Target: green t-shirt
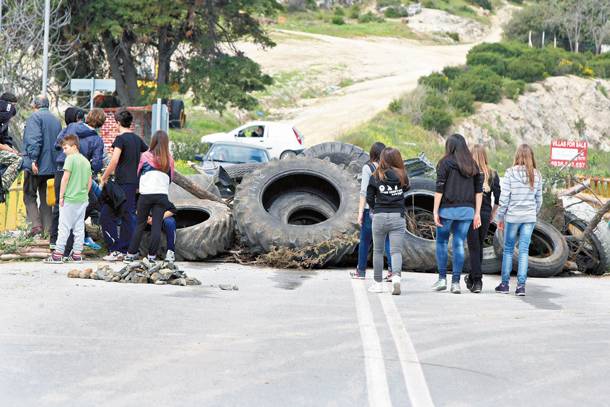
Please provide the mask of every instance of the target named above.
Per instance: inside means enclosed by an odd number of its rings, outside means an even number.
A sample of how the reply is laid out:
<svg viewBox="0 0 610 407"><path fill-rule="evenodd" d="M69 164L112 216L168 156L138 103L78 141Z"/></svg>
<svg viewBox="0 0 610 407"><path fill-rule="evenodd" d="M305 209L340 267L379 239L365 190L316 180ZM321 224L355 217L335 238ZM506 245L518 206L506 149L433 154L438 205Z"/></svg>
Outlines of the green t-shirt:
<svg viewBox="0 0 610 407"><path fill-rule="evenodd" d="M63 169L70 172L70 176L64 196L64 201L68 203L83 203L88 201L88 186L89 180L92 174L90 163L81 153L68 155L66 158Z"/></svg>

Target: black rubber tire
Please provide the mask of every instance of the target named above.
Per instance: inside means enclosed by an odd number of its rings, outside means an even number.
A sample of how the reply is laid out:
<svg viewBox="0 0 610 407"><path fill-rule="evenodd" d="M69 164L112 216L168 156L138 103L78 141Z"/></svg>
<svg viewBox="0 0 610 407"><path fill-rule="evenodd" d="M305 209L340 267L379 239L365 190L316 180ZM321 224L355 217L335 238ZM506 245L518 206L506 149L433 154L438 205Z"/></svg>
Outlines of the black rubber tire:
<svg viewBox="0 0 610 407"><path fill-rule="evenodd" d="M180 128L184 127L186 117L185 114L184 101L177 99L171 99L169 102L170 106L169 119L169 128Z"/></svg>
<svg viewBox="0 0 610 407"><path fill-rule="evenodd" d="M316 209L311 213L315 220L323 218L330 219L336 212L336 208L328 201L314 193L302 191L295 191L295 192L283 194L272 203L269 209L269 213L273 216L279 219L285 224L294 224L300 220L296 219L291 220L291 215L298 211ZM304 221L308 219L306 213ZM322 216L316 216L317 213Z"/></svg>
<svg viewBox="0 0 610 407"><path fill-rule="evenodd" d="M231 179L237 183L241 182L244 176L245 176L262 167L266 165L266 163L246 163L242 164L238 164L230 166L223 167Z"/></svg>
<svg viewBox="0 0 610 407"><path fill-rule="evenodd" d="M213 178L207 175L203 174L195 174L186 176L198 185L203 188L207 191L219 197L222 197L218 188L214 183ZM197 199L196 197L182 188L176 184L172 182L169 189L169 199L173 202L178 200L191 199Z"/></svg>
<svg viewBox="0 0 610 407"><path fill-rule="evenodd" d="M432 272L437 269L436 260L436 241L432 239L419 236L413 233L406 226L403 242L403 270L423 272ZM407 214L406 223L411 215L422 211L432 213L434 196L434 189L435 181L413 177L410 181L411 187L407 193L405 199Z"/></svg>
<svg viewBox="0 0 610 407"><path fill-rule="evenodd" d="M569 255L569 249L565 238L560 231L547 222L539 220L536 224L532 237L532 242L530 245L530 252L532 246L538 239L546 245L546 250L550 252L548 256L529 256L528 263L528 276L533 277L552 277L560 273L563 269ZM504 244L504 235L497 230L494 240L494 248L497 255L502 256ZM518 261L518 242L516 242L513 258L513 271L517 271Z"/></svg>
<svg viewBox="0 0 610 407"><path fill-rule="evenodd" d="M232 245L234 234L234 223L230 210L226 205L216 202L197 199L189 199L173 202L178 210L176 216L177 227L176 238L176 260L190 261L201 260L215 256L229 249ZM147 253L148 245L150 238L150 232L145 232L140 248L141 253ZM159 251L160 256L164 256L167 248L164 234L162 234L162 241ZM197 223L197 213L203 213L204 220Z"/></svg>
<svg viewBox="0 0 610 407"><path fill-rule="evenodd" d="M357 177L361 174L362 168L369 160L369 155L359 147L352 144L339 142L326 142L324 143L318 144L304 150L303 154L307 157L316 158L329 161L348 170L352 174Z"/></svg>
<svg viewBox="0 0 610 407"><path fill-rule="evenodd" d="M588 274L597 275L602 275L608 272L610 267L610 263L603 244L595 233L592 233L588 240L589 244L585 246L589 253L582 252L575 260L570 252L570 260L575 261L579 267L579 270ZM578 232L583 233L587 226L587 222L570 213L565 212L565 224L562 232L566 237L571 253L574 246L579 246L580 242L571 227L575 227Z"/></svg>
<svg viewBox="0 0 610 407"><path fill-rule="evenodd" d="M298 155L295 151L289 150L285 150L287 151L282 152L280 156L280 159L289 159L294 158Z"/></svg>
<svg viewBox="0 0 610 407"><path fill-rule="evenodd" d="M233 211L237 227L242 237L255 252L264 252L276 247L301 248L358 232L357 216L359 189L355 179L337 166L327 161L305 157L298 157L290 160L275 160L248 175L238 187L235 195ZM284 195L303 190L314 193L335 205L336 211L334 216L321 223L303 226L286 224L269 213L269 209L275 200ZM338 263L349 250L345 250L329 258L329 263Z"/></svg>

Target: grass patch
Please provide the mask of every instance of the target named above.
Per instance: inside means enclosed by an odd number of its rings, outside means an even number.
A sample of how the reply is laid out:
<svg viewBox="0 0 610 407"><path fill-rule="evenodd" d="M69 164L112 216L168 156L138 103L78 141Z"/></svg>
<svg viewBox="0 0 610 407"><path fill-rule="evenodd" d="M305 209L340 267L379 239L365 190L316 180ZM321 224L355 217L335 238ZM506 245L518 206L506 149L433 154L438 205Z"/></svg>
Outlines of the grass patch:
<svg viewBox="0 0 610 407"><path fill-rule="evenodd" d="M478 15L475 9L472 1L462 0L425 0L421 3L423 7L441 10L450 14L466 18L472 19L484 24L490 24L490 18L482 15Z"/></svg>
<svg viewBox="0 0 610 407"><path fill-rule="evenodd" d="M280 17L279 22L275 27L281 29L305 32L315 34L327 35L346 38L373 37L372 36L417 39L418 37L407 25L399 21L389 21L381 20L366 22L361 22L357 19L352 19L345 16L342 17L343 24L333 23L333 18L337 20L336 15L329 11L317 10L319 11L298 12L285 14Z"/></svg>
<svg viewBox="0 0 610 407"><path fill-rule="evenodd" d="M184 175L189 175L198 174L198 172L191 167L186 160L176 160L175 163L175 170L181 174Z"/></svg>

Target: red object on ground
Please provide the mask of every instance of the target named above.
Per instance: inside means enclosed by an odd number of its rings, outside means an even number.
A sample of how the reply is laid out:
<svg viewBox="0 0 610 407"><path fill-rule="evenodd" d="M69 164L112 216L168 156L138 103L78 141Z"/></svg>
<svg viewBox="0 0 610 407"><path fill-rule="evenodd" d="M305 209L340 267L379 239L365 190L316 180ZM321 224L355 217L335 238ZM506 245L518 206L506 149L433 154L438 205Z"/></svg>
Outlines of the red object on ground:
<svg viewBox="0 0 610 407"><path fill-rule="evenodd" d="M552 166L559 167L568 165L574 168L583 169L587 167L587 163L588 145L587 141L552 140L551 145L550 163Z"/></svg>

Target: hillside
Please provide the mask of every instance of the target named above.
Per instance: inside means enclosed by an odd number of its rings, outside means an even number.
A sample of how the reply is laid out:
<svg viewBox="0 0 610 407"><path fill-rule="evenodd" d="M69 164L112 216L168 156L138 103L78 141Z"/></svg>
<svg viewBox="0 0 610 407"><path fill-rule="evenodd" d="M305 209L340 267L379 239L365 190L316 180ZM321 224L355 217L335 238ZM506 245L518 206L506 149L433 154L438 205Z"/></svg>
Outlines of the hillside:
<svg viewBox="0 0 610 407"><path fill-rule="evenodd" d="M473 142L484 142L493 147L499 144L516 144L522 142L534 144L549 144L552 138L574 139L581 133L585 135L591 146L610 151L610 101L609 97L610 81L599 79L589 79L573 76L547 78L542 82L530 85L530 91L520 96L516 100L504 99L498 104L485 103L480 106L476 113L454 127L454 131L460 132Z"/></svg>

